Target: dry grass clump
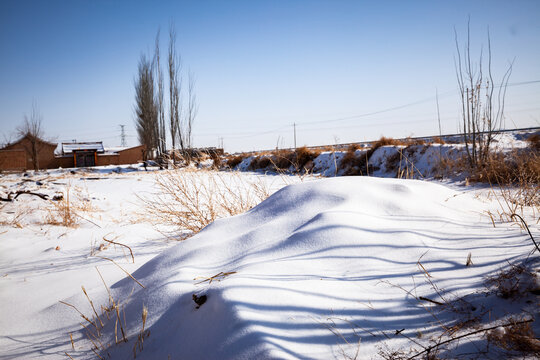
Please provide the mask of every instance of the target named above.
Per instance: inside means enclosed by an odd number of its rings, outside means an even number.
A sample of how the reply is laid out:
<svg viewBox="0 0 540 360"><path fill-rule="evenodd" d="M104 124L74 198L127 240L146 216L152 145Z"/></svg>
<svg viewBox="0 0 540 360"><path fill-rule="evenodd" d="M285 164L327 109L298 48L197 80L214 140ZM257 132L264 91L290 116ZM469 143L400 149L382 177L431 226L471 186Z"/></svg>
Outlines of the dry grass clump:
<svg viewBox="0 0 540 360"><path fill-rule="evenodd" d="M55 196L50 202L51 206L47 210L47 214L45 218L45 224L70 227L74 227L78 225L80 219L84 219L83 214L98 211L91 202L88 193L79 188L75 188L75 191L72 191L71 185L67 185L65 192L60 195ZM73 195L74 192L77 195Z"/></svg>
<svg viewBox="0 0 540 360"><path fill-rule="evenodd" d="M62 304L74 309L84 321L80 324L84 331L84 334L92 345L90 350L100 359L104 358L98 354L106 354L110 359L110 354L106 351L114 345L128 342L126 317L124 304L112 296L111 292L97 266L96 269L103 283L108 294L108 302L107 306L101 305L97 308L87 292L84 286L80 286L92 310L90 315L83 313L75 306L69 303L62 301L58 301ZM136 358L137 350L142 351L144 339L150 335L150 331L145 329L148 313L148 309L143 304L142 315L142 327L138 334L134 344L133 351L134 358ZM103 330L109 321L114 321L114 342L109 343L104 339ZM75 350L73 335L69 333L72 349ZM66 351L65 355L72 358ZM136 280L130 275L133 280ZM137 282L141 286L143 285Z"/></svg>
<svg viewBox="0 0 540 360"><path fill-rule="evenodd" d="M540 341L536 338L530 322L525 322L521 319L510 318L508 326L496 328L488 332L486 335L488 342L498 347L508 351L516 352L520 354L528 354L540 356Z"/></svg>
<svg viewBox="0 0 540 360"><path fill-rule="evenodd" d="M70 188L69 185L66 189L66 194L58 200L51 202L52 207L48 209L48 213L45 220L45 224L65 226L68 227L72 227L76 225L78 220L73 207L73 200L70 199Z"/></svg>
<svg viewBox="0 0 540 360"><path fill-rule="evenodd" d="M356 152L361 147L356 144L351 144L341 159L340 164L340 169L342 169L345 175L353 176L366 174L365 167L366 162L367 164L367 159L363 158L363 156L358 156Z"/></svg>
<svg viewBox="0 0 540 360"><path fill-rule="evenodd" d="M13 210L5 209L9 204L0 204L0 225L5 226L12 226L16 228L22 228L24 227L23 223L23 219L33 211L30 208L22 206L16 206Z"/></svg>
<svg viewBox="0 0 540 360"><path fill-rule="evenodd" d="M540 151L540 132L539 134L538 132L531 135L527 138L527 142L529 143L529 147L533 150L536 151Z"/></svg>
<svg viewBox="0 0 540 360"><path fill-rule="evenodd" d="M241 155L238 155L234 156L229 156L225 159L225 163L228 168L233 169L241 163L246 157L247 156Z"/></svg>
<svg viewBox="0 0 540 360"><path fill-rule="evenodd" d="M253 159L249 166L250 170L266 170L280 172L291 171L297 173L302 173L309 172L313 167L313 160L322 153L320 150L310 149L304 146L293 150L276 150L272 152L264 154L261 154Z"/></svg>
<svg viewBox="0 0 540 360"><path fill-rule="evenodd" d="M253 158L249 166L249 169L252 170L265 169L269 167L271 165L272 161L270 156L266 155L260 155L260 156Z"/></svg>
<svg viewBox="0 0 540 360"><path fill-rule="evenodd" d="M516 149L506 153L499 152L490 154L487 164L480 168L475 172L471 171L471 181L489 183L498 187L505 203L509 209L510 213L516 212L517 208L525 206L540 207L540 152L527 149Z"/></svg>
<svg viewBox="0 0 540 360"><path fill-rule="evenodd" d="M398 146L407 145L407 143L403 141L385 137L384 136L372 143L371 147L363 154L357 157L356 150L360 148L356 143L349 146L340 163L340 167L344 170L344 175L370 175L375 170L369 161L376 150L383 146Z"/></svg>
<svg viewBox="0 0 540 360"><path fill-rule="evenodd" d="M510 184L520 185L523 181L536 183L540 183L540 152L531 151L528 149L516 149L507 153L499 152L495 153L491 153L486 163L477 172L472 174L471 180L476 181L481 181L493 183Z"/></svg>
<svg viewBox="0 0 540 360"><path fill-rule="evenodd" d="M439 144L443 145L446 144L446 141L440 137L438 136L436 136L432 138L432 143Z"/></svg>
<svg viewBox="0 0 540 360"><path fill-rule="evenodd" d="M391 138L389 138L382 136L379 140L375 141L371 146L372 149L376 149L382 146L390 146L388 145L396 146L400 145L404 146L408 145L408 143L403 141Z"/></svg>
<svg viewBox="0 0 540 360"><path fill-rule="evenodd" d="M147 217L153 224L173 225L185 232L186 237L196 233L217 219L242 213L252 208L270 195L268 188L262 181L250 181L236 173L222 173L215 171L176 169L158 174L156 178L158 192L148 196L140 197L144 204L144 210Z"/></svg>
<svg viewBox="0 0 540 360"><path fill-rule="evenodd" d="M413 158L418 149L418 145L410 145L404 148L398 148L396 153L388 157L385 162L385 166L387 170L396 172L396 178L412 179L417 178L424 178L424 175L420 172L411 159ZM425 151L425 148L421 148L420 152Z"/></svg>
<svg viewBox="0 0 540 360"><path fill-rule="evenodd" d="M491 288L495 291L496 295L504 299L514 299L527 296L530 293L536 293L540 291L537 284L537 275L532 271L521 265L511 265L509 269L502 270L493 276L487 278L485 282L487 286Z"/></svg>

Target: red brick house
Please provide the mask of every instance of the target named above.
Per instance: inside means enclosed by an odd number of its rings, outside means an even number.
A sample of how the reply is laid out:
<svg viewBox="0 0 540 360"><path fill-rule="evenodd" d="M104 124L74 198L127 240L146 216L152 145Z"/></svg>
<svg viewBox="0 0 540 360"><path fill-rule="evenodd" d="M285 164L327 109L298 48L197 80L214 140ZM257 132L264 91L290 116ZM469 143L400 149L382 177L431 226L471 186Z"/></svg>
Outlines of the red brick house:
<svg viewBox="0 0 540 360"><path fill-rule="evenodd" d="M95 166L132 164L142 161L145 146L141 145L129 148L117 148L106 150L101 142L83 143L67 143L57 144L41 139L37 139L36 143L37 155L35 160L32 156L32 143L30 135L26 135L17 141L0 149L0 171L18 171L31 170L35 168L40 169L66 168Z"/></svg>

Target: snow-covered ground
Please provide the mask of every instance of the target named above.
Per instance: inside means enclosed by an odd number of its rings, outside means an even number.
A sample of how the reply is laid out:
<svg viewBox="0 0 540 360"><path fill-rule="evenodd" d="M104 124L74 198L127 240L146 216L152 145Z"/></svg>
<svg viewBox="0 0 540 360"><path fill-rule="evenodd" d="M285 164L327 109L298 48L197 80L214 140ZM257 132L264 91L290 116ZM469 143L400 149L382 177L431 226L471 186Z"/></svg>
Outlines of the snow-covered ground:
<svg viewBox="0 0 540 360"><path fill-rule="evenodd" d="M356 177L319 178L220 172L226 184L239 175L248 182L264 182L272 196L244 214L218 220L184 242L171 241L170 230L146 214L143 198L159 192L155 176L162 172L145 172L133 167L106 168L91 171L58 170L26 176L9 174L0 178L0 196L21 189L52 196L69 191L71 208L76 214L72 227L58 224L66 213L61 201L49 201L30 194L21 194L16 201L2 203L0 233L0 359L66 358L87 359L103 358L122 359L333 359L409 358L439 341L438 355L444 358L502 358L510 355L495 346L497 333L503 336L510 327L499 327L488 343L485 331L456 339L474 331L508 323L511 316L520 321L534 320L538 313L538 255L526 231L494 215L504 210L489 190L415 180ZM540 238L539 228L529 208L524 214L534 238ZM537 321L531 324L537 335L540 329Z"/></svg>

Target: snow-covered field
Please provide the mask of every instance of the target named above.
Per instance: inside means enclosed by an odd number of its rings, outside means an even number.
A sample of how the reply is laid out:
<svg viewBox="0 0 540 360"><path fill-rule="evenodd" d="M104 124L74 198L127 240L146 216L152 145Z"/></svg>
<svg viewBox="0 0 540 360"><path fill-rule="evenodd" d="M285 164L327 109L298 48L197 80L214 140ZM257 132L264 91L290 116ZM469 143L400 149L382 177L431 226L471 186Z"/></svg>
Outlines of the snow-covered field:
<svg viewBox="0 0 540 360"><path fill-rule="evenodd" d="M320 178L220 172L222 182L264 183L269 194L278 191L245 214L217 220L192 238L175 242L174 229L149 216L144 199L161 190L156 184L156 171L145 172L130 168L105 168L89 171L57 170L25 176L16 174L0 177L0 196L22 189L52 197L62 193L65 200L53 201L22 193L15 201L1 203L0 225L0 359L97 359L269 359L335 359L409 358L440 342L439 348L428 351L443 358L502 358L511 356L496 344L509 330L510 317L516 322L534 320L538 314L538 256L526 230L495 215L504 211L491 190L425 181L366 177ZM538 224L530 208L523 212L534 238L540 238ZM65 227L67 188L73 224ZM537 335L540 329L537 321L531 323ZM497 325L506 325L490 331L478 331ZM206 170L201 177L216 175ZM531 322L520 324L522 332Z"/></svg>

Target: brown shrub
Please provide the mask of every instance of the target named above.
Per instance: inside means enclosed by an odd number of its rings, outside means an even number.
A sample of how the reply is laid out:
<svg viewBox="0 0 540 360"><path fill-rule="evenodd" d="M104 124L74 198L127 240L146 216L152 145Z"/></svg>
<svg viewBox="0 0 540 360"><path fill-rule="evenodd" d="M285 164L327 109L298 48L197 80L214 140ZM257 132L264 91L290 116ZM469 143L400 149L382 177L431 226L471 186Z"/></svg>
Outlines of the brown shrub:
<svg viewBox="0 0 540 360"><path fill-rule="evenodd" d="M242 155L239 155L235 156L231 156L226 159L226 163L229 168L233 169L242 162L245 158L246 157Z"/></svg>
<svg viewBox="0 0 540 360"><path fill-rule="evenodd" d="M362 158L357 156L356 151L359 147L355 144L351 144L341 159L339 166L344 172L345 175L362 175L361 166L365 163L365 159L360 159Z"/></svg>
<svg viewBox="0 0 540 360"><path fill-rule="evenodd" d="M218 154L216 152L212 152L210 153L210 157L212 160L212 166L214 169L218 169L222 167L223 163L222 162L222 157Z"/></svg>
<svg viewBox="0 0 540 360"><path fill-rule="evenodd" d="M395 146L400 145L404 145L402 146L408 145L408 143L403 141L391 138L389 138L382 136L381 138L373 143L372 144L371 148L373 149L373 152L377 149L382 146L386 146L391 145Z"/></svg>
<svg viewBox="0 0 540 360"><path fill-rule="evenodd" d="M250 170L266 169L270 167L271 170L279 172L288 171L291 167L295 167L293 171L300 172L306 171L306 167L310 161L312 162L316 157L320 155L321 150L313 150L304 146L299 148L294 151L290 150L277 150L258 155L260 156L254 158L250 165Z"/></svg>
<svg viewBox="0 0 540 360"><path fill-rule="evenodd" d="M540 151L540 132L539 134L538 132L533 134L527 138L527 142L529 143L529 147L535 151Z"/></svg>
<svg viewBox="0 0 540 360"><path fill-rule="evenodd" d="M297 170L297 171L301 171L305 169L306 165L307 164L311 161L312 161L320 155L321 151L319 150L315 150L309 149L305 146L299 148L297 148L295 152L295 166Z"/></svg>
<svg viewBox="0 0 540 360"><path fill-rule="evenodd" d="M387 157L385 163L386 169L389 171L398 171L398 170L401 166L402 158L403 156L401 152L396 152L396 153L392 155Z"/></svg>
<svg viewBox="0 0 540 360"><path fill-rule="evenodd" d="M409 146L410 145L425 145L426 143L426 141L422 139L414 139L409 136L402 143ZM400 140L399 142L401 142Z"/></svg>
<svg viewBox="0 0 540 360"><path fill-rule="evenodd" d="M540 182L540 153L529 149L517 149L507 153L499 152L495 153L491 153L486 164L471 173L471 181L482 182L486 182L499 185L515 185L521 188L527 188L531 187L537 193ZM537 194L536 198L540 197Z"/></svg>
<svg viewBox="0 0 540 360"><path fill-rule="evenodd" d="M217 219L242 213L252 208L270 195L270 191L264 182L247 180L237 172L225 173L217 171L199 170L184 170L177 169L158 173L156 177L157 192L149 195L139 197L143 204L144 217L153 224L173 225L184 232L182 238L195 234Z"/></svg>
<svg viewBox="0 0 540 360"><path fill-rule="evenodd" d="M271 159L269 156L265 155L260 155L262 156L254 157L249 166L249 169L252 170L265 169L271 165Z"/></svg>
<svg viewBox="0 0 540 360"><path fill-rule="evenodd" d="M279 171L284 171L290 168L291 165L293 164L294 154L292 151L288 150L276 150L272 155L270 158L273 166L274 170Z"/></svg>
<svg viewBox="0 0 540 360"><path fill-rule="evenodd" d="M363 147L359 144L350 144L348 147L347 151L354 152L357 150L361 149Z"/></svg>
<svg viewBox="0 0 540 360"><path fill-rule="evenodd" d="M498 328L487 333L487 340L500 348L509 351L516 351L523 354L533 354L540 357L540 340L535 339L535 335L530 322L525 322L515 319L510 319L511 325L502 328Z"/></svg>
<svg viewBox="0 0 540 360"><path fill-rule="evenodd" d="M446 142L440 137L438 136L436 136L432 138L432 142L434 143L441 144L446 144Z"/></svg>

